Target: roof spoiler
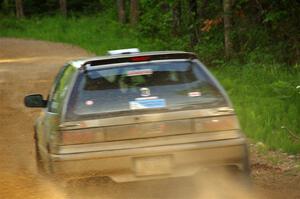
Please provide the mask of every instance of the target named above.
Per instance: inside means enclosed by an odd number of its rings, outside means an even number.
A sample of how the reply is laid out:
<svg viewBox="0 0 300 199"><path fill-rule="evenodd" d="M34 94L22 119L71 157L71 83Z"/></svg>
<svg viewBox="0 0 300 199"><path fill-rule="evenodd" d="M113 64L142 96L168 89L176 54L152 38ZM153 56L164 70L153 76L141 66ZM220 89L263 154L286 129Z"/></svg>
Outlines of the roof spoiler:
<svg viewBox="0 0 300 199"><path fill-rule="evenodd" d="M186 52L163 52L157 53L157 52L152 54L150 53L144 53L132 55L133 54L126 54L120 57L106 57L101 59L97 59L85 62L82 66L84 70L88 67L103 65L111 64L124 63L140 62L145 61L164 60L173 59L197 59L197 57L194 53Z"/></svg>

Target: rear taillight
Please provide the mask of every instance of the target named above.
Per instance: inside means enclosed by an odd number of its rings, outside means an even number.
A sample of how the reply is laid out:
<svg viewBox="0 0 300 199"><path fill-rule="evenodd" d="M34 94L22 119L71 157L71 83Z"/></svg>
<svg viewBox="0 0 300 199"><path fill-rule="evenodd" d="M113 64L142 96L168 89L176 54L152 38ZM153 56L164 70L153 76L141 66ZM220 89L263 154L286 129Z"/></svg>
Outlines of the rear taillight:
<svg viewBox="0 0 300 199"><path fill-rule="evenodd" d="M85 130L79 130L65 131L61 131L61 143L62 145L79 144L92 143L96 142L100 142L104 141L104 134L103 129L87 129Z"/></svg>
<svg viewBox="0 0 300 199"><path fill-rule="evenodd" d="M195 119L194 121L195 127L195 132L202 132L221 131L228 130L239 129L240 128L238 120L237 120L236 116L232 115L234 116L225 116L211 117L199 119Z"/></svg>

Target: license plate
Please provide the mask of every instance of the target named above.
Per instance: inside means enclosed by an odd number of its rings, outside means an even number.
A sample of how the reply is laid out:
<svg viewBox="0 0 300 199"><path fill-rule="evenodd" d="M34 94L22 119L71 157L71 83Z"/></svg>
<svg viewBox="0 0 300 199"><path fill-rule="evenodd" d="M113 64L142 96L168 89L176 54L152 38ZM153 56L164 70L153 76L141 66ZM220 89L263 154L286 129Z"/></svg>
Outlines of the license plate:
<svg viewBox="0 0 300 199"><path fill-rule="evenodd" d="M134 161L134 169L137 176L141 176L158 175L163 175L170 174L172 171L172 156L168 155L166 156L144 157L140 158L135 158Z"/></svg>

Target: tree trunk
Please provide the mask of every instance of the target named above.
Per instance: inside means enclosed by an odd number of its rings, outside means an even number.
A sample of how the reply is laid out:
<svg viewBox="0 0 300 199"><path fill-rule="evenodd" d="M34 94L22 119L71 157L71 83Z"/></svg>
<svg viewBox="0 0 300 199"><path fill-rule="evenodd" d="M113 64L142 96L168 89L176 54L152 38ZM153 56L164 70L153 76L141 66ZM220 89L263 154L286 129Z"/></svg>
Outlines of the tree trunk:
<svg viewBox="0 0 300 199"><path fill-rule="evenodd" d="M230 59L232 57L233 49L233 44L231 38L232 20L232 0L223 0L224 21L224 41L225 55L226 59Z"/></svg>
<svg viewBox="0 0 300 199"><path fill-rule="evenodd" d="M174 36L178 36L180 33L181 19L182 15L181 8L182 10L181 0L176 0L173 5L172 12L173 17L172 18L173 25L172 30L172 32Z"/></svg>
<svg viewBox="0 0 300 199"><path fill-rule="evenodd" d="M138 4L138 0L131 0L130 3L130 22L132 26L134 26L138 23L139 11Z"/></svg>
<svg viewBox="0 0 300 199"><path fill-rule="evenodd" d="M59 0L60 7L60 11L63 16L67 16L67 0Z"/></svg>
<svg viewBox="0 0 300 199"><path fill-rule="evenodd" d="M190 46L193 47L198 44L199 28L198 10L197 0L189 0L189 9L191 14L190 19Z"/></svg>
<svg viewBox="0 0 300 199"><path fill-rule="evenodd" d="M23 18L24 16L23 5L23 1L21 0L16 0L15 4L16 2L16 14L17 18Z"/></svg>
<svg viewBox="0 0 300 199"><path fill-rule="evenodd" d="M118 19L119 23L125 24L124 23L126 22L125 9L125 1L123 0L117 0L118 14Z"/></svg>

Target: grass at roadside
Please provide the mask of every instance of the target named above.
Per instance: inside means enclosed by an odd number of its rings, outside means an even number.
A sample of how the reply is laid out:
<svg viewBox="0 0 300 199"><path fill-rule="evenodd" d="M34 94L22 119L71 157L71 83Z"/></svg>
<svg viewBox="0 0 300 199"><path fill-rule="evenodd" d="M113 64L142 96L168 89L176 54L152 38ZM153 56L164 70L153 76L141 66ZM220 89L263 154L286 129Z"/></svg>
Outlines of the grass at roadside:
<svg viewBox="0 0 300 199"><path fill-rule="evenodd" d="M296 70L284 68L276 65L257 65L250 64L241 66L227 66L213 71L224 86L232 100L239 117L243 129L249 137L265 142L269 147L274 148L281 149L288 152L296 153L300 153L300 141L292 136L292 133L300 137L300 88L296 89L300 82L300 72Z"/></svg>
<svg viewBox="0 0 300 199"><path fill-rule="evenodd" d="M92 17L72 17L65 19L64 17L58 16L17 20L13 18L0 18L0 36L3 37L31 38L35 39L74 44L79 46L91 52L98 54L103 54L107 52L107 50L124 48L137 47L145 50L154 48L154 45L146 40L142 42L138 38L138 33L126 27L120 26L115 20L111 20L109 16L105 15L104 16Z"/></svg>
<svg viewBox="0 0 300 199"><path fill-rule="evenodd" d="M265 142L269 147L279 149L293 153L300 153L300 140L291 137L291 132L300 137L300 88L296 88L300 83L300 73L299 68L288 68L274 64L253 64L249 63L241 66L236 64L213 68L212 70L227 90L237 111L243 129L249 137ZM29 38L59 42L74 44L86 49L97 54L104 54L107 50L133 47L137 47L143 50L161 50L167 46L160 45L159 41L153 38L142 38L138 32L127 27L121 26L110 17L106 16L84 17L77 18L71 17L67 19L57 16L27 19L18 21L10 18L0 18L0 37L8 37ZM168 49L174 48L169 45Z"/></svg>

